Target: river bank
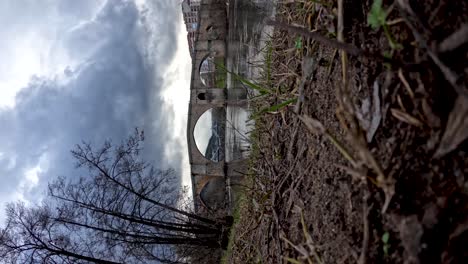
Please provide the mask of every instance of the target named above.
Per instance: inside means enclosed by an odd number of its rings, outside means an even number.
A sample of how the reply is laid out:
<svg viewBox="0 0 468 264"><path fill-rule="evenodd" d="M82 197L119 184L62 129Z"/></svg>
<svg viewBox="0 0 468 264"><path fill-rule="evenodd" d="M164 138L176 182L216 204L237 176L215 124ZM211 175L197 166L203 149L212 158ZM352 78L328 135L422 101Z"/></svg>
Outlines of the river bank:
<svg viewBox="0 0 468 264"><path fill-rule="evenodd" d="M252 139L253 145L250 173L246 177L243 196L236 211L236 221L229 250L223 260L230 263L466 263L467 252L464 246L468 241L468 148L466 144L468 107L466 96L467 72L467 48L462 36L468 20L468 4L461 2L437 1L412 1L412 5L385 2L382 6L373 5L373 1L344 1L344 7L332 1L283 1L277 5L275 21L282 21L262 48L263 60L257 63L261 77L256 84L268 90L249 100L256 117ZM337 38L353 46L333 48L334 42L319 42L301 29L332 39ZM300 26L288 30L284 25Z"/></svg>

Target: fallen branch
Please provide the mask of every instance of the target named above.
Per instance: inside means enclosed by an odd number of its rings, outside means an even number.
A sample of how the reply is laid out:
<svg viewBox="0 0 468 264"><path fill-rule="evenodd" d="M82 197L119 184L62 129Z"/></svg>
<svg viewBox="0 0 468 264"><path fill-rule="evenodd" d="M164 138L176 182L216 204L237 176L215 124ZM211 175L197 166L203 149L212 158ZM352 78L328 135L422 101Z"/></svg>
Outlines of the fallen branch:
<svg viewBox="0 0 468 264"><path fill-rule="evenodd" d="M377 61L382 62L393 64L402 64L398 62L389 58L383 56L382 54L376 53L361 49L353 45L333 39L328 38L324 36L317 32L312 32L307 29L303 27L290 25L286 23L268 19L266 21L267 25L271 25L277 28L285 30L291 33L298 34L316 41L326 46L337 49L342 50L351 55L359 57L365 57L373 59Z"/></svg>

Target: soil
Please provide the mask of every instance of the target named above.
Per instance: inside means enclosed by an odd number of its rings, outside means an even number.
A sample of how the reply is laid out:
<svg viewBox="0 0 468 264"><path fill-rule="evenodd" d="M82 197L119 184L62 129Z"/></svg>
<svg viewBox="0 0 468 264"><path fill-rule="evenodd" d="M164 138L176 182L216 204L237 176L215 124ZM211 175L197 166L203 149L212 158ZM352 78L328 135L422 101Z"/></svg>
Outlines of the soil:
<svg viewBox="0 0 468 264"><path fill-rule="evenodd" d="M468 144L465 140L468 127L468 107L465 93L468 81L468 43L464 42L459 47L442 52L439 44L468 22L468 1L411 0L395 2L387 20L391 34L403 48L393 51L391 63L383 63L374 59L350 56L347 65L349 96L355 111L365 117L357 119L364 136L370 133L365 121L379 120L377 129L363 144L377 162L386 178L384 187L378 173L362 155L362 144L336 116L340 108L338 88L343 86L341 51L283 30L275 30L271 43L271 69L265 68L272 80L263 83L273 89L274 93L253 101L257 110L280 103L298 94L300 84L305 79L302 72L304 57L312 57L315 63L314 70L306 80L303 94L304 98L299 114L294 113L293 106L285 107L277 111L260 115L254 136L255 146L250 175L246 177L244 200L240 202L240 218L235 226L229 263L468 263ZM332 38L336 33L337 10L335 1L322 1L331 4L321 5L311 1L281 1L277 8L277 20L292 25L299 25ZM367 24L367 17L373 1L345 0L344 17L344 41L364 50L380 53L387 53L392 50L382 29L373 31ZM321 122L328 132L336 137L356 161L353 165L323 133L312 133L297 116L309 116ZM455 84L450 82L429 53L428 48L459 78ZM412 12L406 12L396 2L409 2ZM387 209L384 200L389 193L393 194ZM392 1L383 1L386 9Z"/></svg>

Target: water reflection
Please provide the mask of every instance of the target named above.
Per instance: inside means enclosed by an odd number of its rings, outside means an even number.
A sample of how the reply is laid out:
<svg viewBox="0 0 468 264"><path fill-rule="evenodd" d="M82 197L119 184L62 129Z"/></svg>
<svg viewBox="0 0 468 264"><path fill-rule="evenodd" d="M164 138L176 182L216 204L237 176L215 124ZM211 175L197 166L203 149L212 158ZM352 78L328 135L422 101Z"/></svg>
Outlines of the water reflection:
<svg viewBox="0 0 468 264"><path fill-rule="evenodd" d="M254 124L249 118L250 113L247 109L239 107L233 107L227 106L226 129L226 162L247 158L250 153L250 146L251 144L249 136Z"/></svg>
<svg viewBox="0 0 468 264"><path fill-rule="evenodd" d="M276 0L231 0L229 7L229 19L228 42L228 52L227 65L233 72L249 79L253 79L257 78L255 69L252 66L254 62L259 62L258 57L265 45L265 41L272 35L272 28L265 25L265 20L270 17L274 17ZM241 83L233 81L232 86L241 85Z"/></svg>
<svg viewBox="0 0 468 264"><path fill-rule="evenodd" d="M196 144L198 149L207 159L217 162L224 160L225 156L226 112L225 108L213 108L208 110L200 117L195 126L194 132L194 136Z"/></svg>
<svg viewBox="0 0 468 264"><path fill-rule="evenodd" d="M210 57L205 58L202 62L199 69L201 82L206 86L209 87L213 87L215 84L214 76L215 70L215 66L214 59L212 56L208 56Z"/></svg>
<svg viewBox="0 0 468 264"><path fill-rule="evenodd" d="M268 17L273 15L275 1L269 0L230 0L229 5L229 21L227 55L225 63L228 71L252 80L259 77L252 65L251 60L258 60L266 39L271 32L264 25L264 20ZM201 116L195 127L194 135L197 147L206 158L216 162L224 160L228 162L245 158L250 154L250 147L249 133L252 129L254 124L249 119L250 113L246 104L243 108L229 105L225 108L218 108L210 109ZM217 65L225 62L209 55L202 63L200 69L200 79L205 86L232 89L243 87L242 83L231 75L216 69Z"/></svg>
<svg viewBox="0 0 468 264"><path fill-rule="evenodd" d="M229 22L228 41L226 65L231 72L249 80L254 80L258 78L258 69L254 69L252 61L261 61L262 52L265 42L272 33L272 28L266 27L264 21L265 19L274 15L275 0L231 0L229 7ZM236 160L246 158L250 152L250 142L249 135L255 123L249 119L251 114L248 108L233 107L227 106L227 113L226 136L226 161ZM245 86L239 79L228 75L227 84L228 89L243 87L247 89L249 93L255 93L250 88Z"/></svg>

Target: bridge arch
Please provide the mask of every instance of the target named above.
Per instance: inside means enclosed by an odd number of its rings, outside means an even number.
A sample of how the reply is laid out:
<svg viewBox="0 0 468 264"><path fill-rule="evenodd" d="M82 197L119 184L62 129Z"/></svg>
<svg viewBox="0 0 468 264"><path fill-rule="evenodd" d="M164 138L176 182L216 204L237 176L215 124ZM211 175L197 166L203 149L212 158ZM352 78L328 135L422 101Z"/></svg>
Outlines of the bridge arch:
<svg viewBox="0 0 468 264"><path fill-rule="evenodd" d="M206 159L215 162L219 162L225 159L225 141L226 119L226 109L223 107L216 107L208 109L197 118L193 131L193 139L198 150Z"/></svg>
<svg viewBox="0 0 468 264"><path fill-rule="evenodd" d="M221 107L225 109L227 105L238 104L237 98L242 98L237 93L236 89L223 89L227 87L216 82L205 85L200 77L200 71L203 61L212 56L216 61L220 59L225 66L227 64L225 60L227 48L227 23L226 4L225 0L201 0L197 37L192 58L192 71L190 91L190 100L188 113L187 130L187 140L191 170L192 186L194 200L199 200L196 203L210 207L212 203L208 199L214 198L213 203L224 201L226 192L226 185L228 181L239 178L246 169L241 161L227 162L225 159L217 162L207 159L198 147L195 138L194 131L199 119L207 110ZM195 205L195 210L197 210L197 205Z"/></svg>
<svg viewBox="0 0 468 264"><path fill-rule="evenodd" d="M202 154L200 150L197 145L195 137L195 128L198 122L202 115L211 109L216 108L209 104L204 105L199 105L193 109L189 115L189 124L187 129L187 133L189 148L189 154L194 162L198 164L204 164L212 162L211 160L207 159L203 153Z"/></svg>
<svg viewBox="0 0 468 264"><path fill-rule="evenodd" d="M200 62L198 68L198 74L201 82L203 86L208 87L214 87L215 85L215 81L214 81L216 70L216 66L214 60L215 60L211 53L208 53Z"/></svg>
<svg viewBox="0 0 468 264"><path fill-rule="evenodd" d="M215 210L223 207L225 202L225 196L224 192L219 192L220 189L226 189L226 182L225 177L204 177L200 179L201 183L197 189L198 197L202 206L203 206L208 210Z"/></svg>
<svg viewBox="0 0 468 264"><path fill-rule="evenodd" d="M194 79L191 81L196 81L197 87L214 88L219 88L221 89L226 88L227 73L224 67L226 63L224 56L219 56L212 52L203 53L203 57L200 56L196 63L197 70L195 73Z"/></svg>

